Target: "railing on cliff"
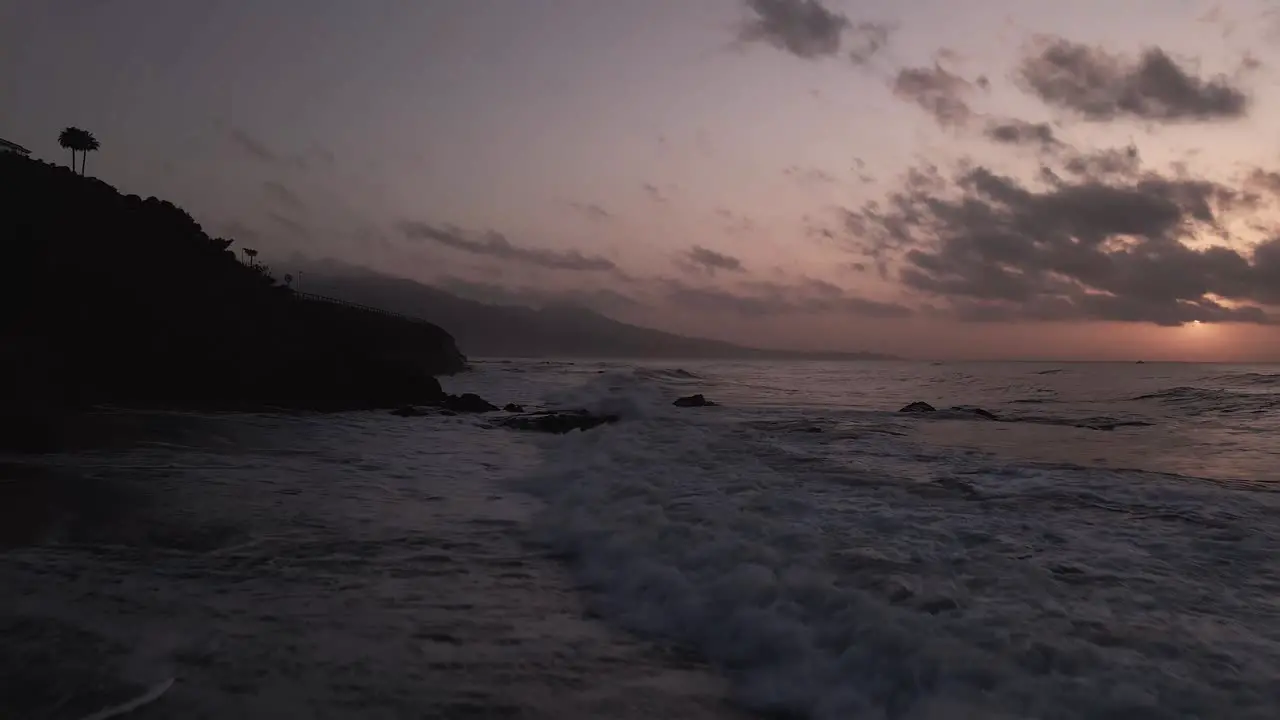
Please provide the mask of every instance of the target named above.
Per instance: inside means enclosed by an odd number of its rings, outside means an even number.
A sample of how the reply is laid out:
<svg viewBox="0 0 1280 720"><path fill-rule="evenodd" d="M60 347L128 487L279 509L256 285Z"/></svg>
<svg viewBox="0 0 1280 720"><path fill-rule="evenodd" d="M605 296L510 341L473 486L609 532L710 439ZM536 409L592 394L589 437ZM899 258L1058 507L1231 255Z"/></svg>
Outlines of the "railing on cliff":
<svg viewBox="0 0 1280 720"><path fill-rule="evenodd" d="M425 319L379 308L336 298L304 292L294 291L293 296L297 299L327 303L374 313L426 325L434 325Z"/></svg>

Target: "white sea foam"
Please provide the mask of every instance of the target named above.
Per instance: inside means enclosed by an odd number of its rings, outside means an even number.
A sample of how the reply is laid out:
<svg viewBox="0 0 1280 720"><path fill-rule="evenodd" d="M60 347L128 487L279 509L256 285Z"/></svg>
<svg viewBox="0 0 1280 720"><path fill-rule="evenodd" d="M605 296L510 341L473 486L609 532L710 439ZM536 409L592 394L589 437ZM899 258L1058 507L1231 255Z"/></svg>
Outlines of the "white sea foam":
<svg viewBox="0 0 1280 720"><path fill-rule="evenodd" d="M583 405L603 387L607 398L640 398L646 412L614 427L546 441L546 461L525 485L548 502L538 528L546 540L570 556L604 616L641 633L671 638L697 648L734 679L740 698L752 708L816 718L1039 718L1162 717L1274 718L1280 693L1280 564L1280 498L1257 487L1240 489L1154 473L1114 472L1003 461L978 453L930 449L885 434L807 435L773 431L728 407L686 412L652 400L664 394L643 378L616 377L584 386L572 401Z"/></svg>

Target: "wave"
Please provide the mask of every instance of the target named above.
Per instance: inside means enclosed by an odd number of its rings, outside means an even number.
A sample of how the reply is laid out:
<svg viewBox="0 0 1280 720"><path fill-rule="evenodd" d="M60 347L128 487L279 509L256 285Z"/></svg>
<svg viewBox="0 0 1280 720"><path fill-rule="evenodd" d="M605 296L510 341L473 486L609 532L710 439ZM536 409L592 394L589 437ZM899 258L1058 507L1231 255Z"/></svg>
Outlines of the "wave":
<svg viewBox="0 0 1280 720"><path fill-rule="evenodd" d="M1100 717L1160 714L1196 716L1267 717L1267 708L1258 705L1275 676L1280 637L1265 621L1265 601L1241 594L1222 597L1222 605L1184 602L1186 598L1221 597L1220 588L1242 581L1278 582L1269 549L1279 541L1278 500L1142 473L1003 465L979 455L924 448L905 437L770 432L732 413L686 413L672 408L661 385L630 375L613 376L579 389L574 401L628 399L646 411L614 427L547 441L543 463L524 482L547 506L537 526L542 540L571 561L600 615L629 629L694 648L732 679L739 701L752 710L823 720L850 717ZM1146 622L1152 602L1167 609L1168 620ZM1236 625L1235 646L1222 643L1221 626ZM1187 514L1211 512L1213 522L1186 523Z"/></svg>
<svg viewBox="0 0 1280 720"><path fill-rule="evenodd" d="M665 369L641 367L631 371L636 377L641 378L660 380L703 380L702 376L692 372L679 368Z"/></svg>
<svg viewBox="0 0 1280 720"><path fill-rule="evenodd" d="M1280 373L1263 373L1249 372L1247 373L1234 373L1217 376L1214 379L1221 382L1246 385L1260 386L1267 387L1280 385Z"/></svg>
<svg viewBox="0 0 1280 720"><path fill-rule="evenodd" d="M1178 386L1130 398L1133 401L1155 401L1167 405L1177 407L1183 413L1192 415L1211 414L1231 414L1244 413L1261 414L1280 408L1280 394L1252 392L1244 392L1226 389L1188 386Z"/></svg>

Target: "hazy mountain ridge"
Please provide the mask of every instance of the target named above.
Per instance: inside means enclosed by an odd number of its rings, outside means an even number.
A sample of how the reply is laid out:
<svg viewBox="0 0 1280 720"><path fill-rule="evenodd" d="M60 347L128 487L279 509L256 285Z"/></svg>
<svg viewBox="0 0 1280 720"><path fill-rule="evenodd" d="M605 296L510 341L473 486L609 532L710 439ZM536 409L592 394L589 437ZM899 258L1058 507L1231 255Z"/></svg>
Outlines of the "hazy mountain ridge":
<svg viewBox="0 0 1280 720"><path fill-rule="evenodd" d="M784 359L879 360L898 359L884 354L847 352L813 352L749 348L717 340L689 337L621 322L579 306L535 308L511 305L495 305L467 299L428 285L335 263L325 263L307 271L305 291L381 308L419 318L447 327L462 351L470 357L536 357Z"/></svg>

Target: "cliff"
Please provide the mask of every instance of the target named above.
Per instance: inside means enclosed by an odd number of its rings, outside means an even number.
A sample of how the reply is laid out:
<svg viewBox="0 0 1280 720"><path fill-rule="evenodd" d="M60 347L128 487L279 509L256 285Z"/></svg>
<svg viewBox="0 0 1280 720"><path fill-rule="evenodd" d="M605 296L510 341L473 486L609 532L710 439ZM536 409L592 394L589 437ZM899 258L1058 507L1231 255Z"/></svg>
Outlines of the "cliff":
<svg viewBox="0 0 1280 720"><path fill-rule="evenodd" d="M460 371L466 364L452 337L439 326L343 305L304 299L274 280L266 268L237 260L231 240L209 237L189 214L167 201L122 194L102 181L79 176L64 168L0 152L0 239L3 243L0 283L5 297L0 309L0 371L5 373L0 398L12 423L17 414L104 403L128 406L242 410L275 407L322 410L387 407L430 400L440 393L433 375Z"/></svg>

